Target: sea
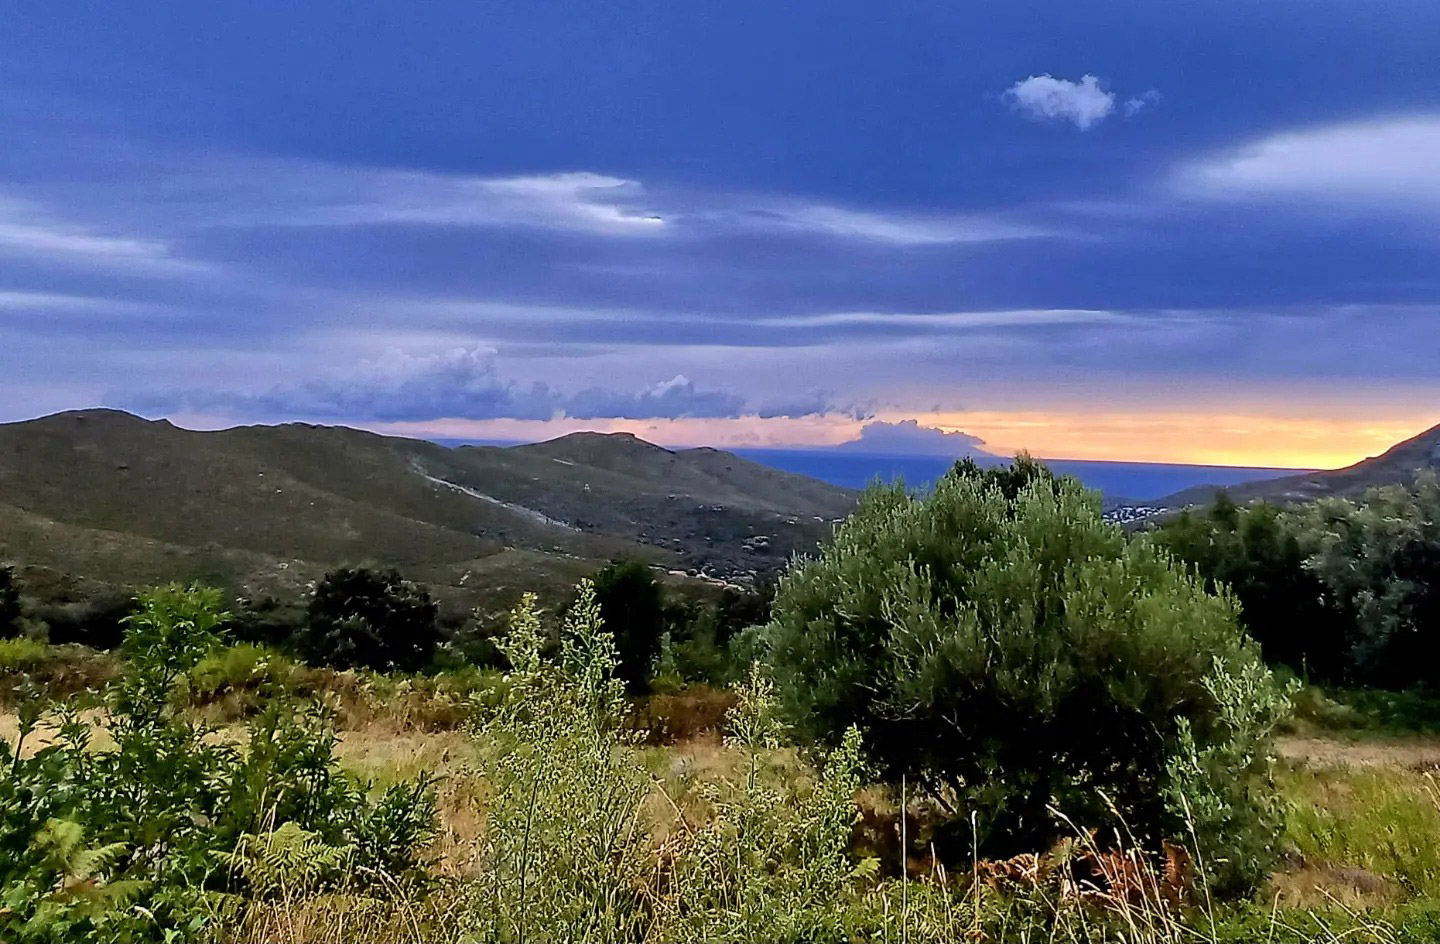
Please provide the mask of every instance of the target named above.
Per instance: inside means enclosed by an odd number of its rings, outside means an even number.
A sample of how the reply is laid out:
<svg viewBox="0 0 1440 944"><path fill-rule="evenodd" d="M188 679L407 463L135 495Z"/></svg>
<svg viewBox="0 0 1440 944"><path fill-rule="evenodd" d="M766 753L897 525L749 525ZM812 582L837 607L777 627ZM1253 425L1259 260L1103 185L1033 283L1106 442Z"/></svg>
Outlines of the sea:
<svg viewBox="0 0 1440 944"><path fill-rule="evenodd" d="M1041 459L1053 471L1079 479L1086 486L1100 491L1110 505L1117 502L1140 504L1200 485L1227 487L1247 482L1306 473L1312 469L1218 466L1065 459ZM759 448L729 448L732 453L761 464L849 488L863 488L874 481L901 482L915 489L927 489L952 466L956 459L940 456L870 454L837 449L790 450ZM431 441L450 447L465 445L514 446L516 441L437 438ZM1009 460L999 457L976 457L981 464L1001 464Z"/></svg>
<svg viewBox="0 0 1440 944"><path fill-rule="evenodd" d="M1313 470L1061 459L1044 459L1045 464L1058 473L1073 476L1108 499L1141 502L1165 497L1181 490L1201 485L1226 486L1302 473ZM875 455L827 450L731 449L739 456L788 472L809 476L843 487L861 488L876 480L887 482L901 481L908 486L924 490L952 466L955 459L937 456ZM999 464L1006 460L977 458L977 462Z"/></svg>

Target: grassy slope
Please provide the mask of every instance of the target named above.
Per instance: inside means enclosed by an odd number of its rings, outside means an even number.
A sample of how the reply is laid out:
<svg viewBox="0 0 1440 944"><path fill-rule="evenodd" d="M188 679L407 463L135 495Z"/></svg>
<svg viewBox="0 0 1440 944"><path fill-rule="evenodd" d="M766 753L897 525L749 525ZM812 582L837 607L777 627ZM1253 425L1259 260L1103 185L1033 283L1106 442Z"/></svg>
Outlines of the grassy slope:
<svg viewBox="0 0 1440 944"><path fill-rule="evenodd" d="M811 548L853 503L853 493L705 449L674 453L625 436L570 437L533 447L456 449L337 427L293 425L194 432L112 411L93 410L0 426L0 556L130 587L170 579L202 578L243 593L285 596L330 567L346 563L395 566L469 601L486 597L485 579L502 578L491 602L504 605L519 564L532 569L524 585L544 591L551 576L566 583L615 556L642 556L671 568L708 567L722 574L774 568L794 552Z"/></svg>

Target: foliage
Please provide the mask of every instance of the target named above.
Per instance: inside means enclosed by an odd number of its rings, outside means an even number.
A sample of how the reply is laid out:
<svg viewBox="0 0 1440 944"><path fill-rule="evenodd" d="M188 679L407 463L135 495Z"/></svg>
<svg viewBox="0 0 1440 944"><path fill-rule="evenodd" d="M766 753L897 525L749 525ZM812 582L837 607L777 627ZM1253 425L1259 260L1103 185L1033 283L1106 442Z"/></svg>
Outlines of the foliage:
<svg viewBox="0 0 1440 944"><path fill-rule="evenodd" d="M0 566L0 640L12 638L20 632L20 623L21 611L18 587L15 580L14 569L8 566Z"/></svg>
<svg viewBox="0 0 1440 944"><path fill-rule="evenodd" d="M1419 691L1391 691L1371 689L1357 689L1321 688L1312 686L1299 691L1294 698L1295 705L1294 720L1303 729L1317 729L1321 732L1339 732L1351 737L1372 736L1390 737L1407 735L1440 733L1440 699L1431 693Z"/></svg>
<svg viewBox="0 0 1440 944"><path fill-rule="evenodd" d="M1440 656L1440 478L1428 470L1410 487L1394 486L1372 490L1361 504L1331 498L1296 510L1292 525L1307 556L1307 567L1325 584L1331 608L1344 620L1348 632L1345 641L1351 669L1350 681L1392 688L1432 682L1432 667Z"/></svg>
<svg viewBox="0 0 1440 944"><path fill-rule="evenodd" d="M667 617L664 589L646 564L640 561L626 560L610 564L598 572L593 579L594 597L605 625L614 638L618 661L615 672L630 693L641 693L647 689L651 668L659 652L662 634L666 631Z"/></svg>
<svg viewBox="0 0 1440 944"><path fill-rule="evenodd" d="M44 643L24 636L0 639L0 674L7 674L28 672L45 662L49 655L49 648Z"/></svg>
<svg viewBox="0 0 1440 944"><path fill-rule="evenodd" d="M247 873L232 856L248 839L287 827L315 834L328 846L344 850L354 871L394 882L413 872L436 813L428 782L397 785L372 802L367 787L339 771L333 760L334 736L321 716L276 705L252 723L245 751L235 749L181 711L180 683L212 649L225 618L216 590L168 586L143 594L125 637L126 671L109 689L106 731L115 749L90 751L89 730L73 713L61 713L57 742L27 756L24 741L36 732L44 710L38 698L23 702L19 743L0 742L0 763L8 773L0 781L0 880L0 937L35 941L190 939L214 916L213 894L244 889Z"/></svg>
<svg viewBox="0 0 1440 944"><path fill-rule="evenodd" d="M689 803L701 803L707 815L693 822L640 764L623 721L624 687L615 676L615 645L599 616L591 586L583 582L562 631L559 659L548 663L542 656L545 635L529 595L512 614L511 631L501 644L512 667L503 703L490 711L480 730L492 792L486 815L484 868L471 914L474 936L486 941L654 941L661 942L838 940L845 913L844 893L858 875L847 853L860 771L858 732L851 732L811 785L771 763L783 736L772 690L758 671L740 691L731 717L734 747L745 759L739 779L702 784ZM679 817L665 838L655 845L653 811L657 804Z"/></svg>
<svg viewBox="0 0 1440 944"><path fill-rule="evenodd" d="M430 664L440 639L437 621L438 606L423 588L405 579L393 570L346 569L332 571L317 585L308 610L307 623L296 641L308 662L336 668L367 668L379 671L417 671Z"/></svg>
<svg viewBox="0 0 1440 944"><path fill-rule="evenodd" d="M1269 770L1271 741L1278 726L1289 714L1294 686L1281 690L1258 662L1247 662L1232 672L1217 660L1215 670L1202 681L1219 711L1209 743L1198 744L1190 718L1178 719L1178 744L1167 765L1167 808L1184 812L1188 836L1212 890L1222 894L1247 891L1273 864L1275 849L1285 821L1283 803L1268 780L1262 781L1255 774Z"/></svg>
<svg viewBox="0 0 1440 944"><path fill-rule="evenodd" d="M1228 587L1241 603L1241 621L1268 661L1320 681L1337 681L1346 674L1345 620L1327 605L1325 582L1306 565L1307 555L1291 522L1276 506L1261 503L1239 508L1222 491L1211 508L1199 515L1186 511L1154 532L1154 541L1182 561L1194 566L1213 588Z"/></svg>
<svg viewBox="0 0 1440 944"><path fill-rule="evenodd" d="M707 820L687 827L676 840L667 888L655 903L655 940L678 942L764 941L787 942L846 939L846 898L860 879L875 874L879 864L870 858L855 864L849 853L850 833L858 814L854 798L861 784L860 734L849 728L809 789L800 789L772 760L785 735L771 683L755 665L747 682L737 689L738 703L731 713L730 745L741 753L743 765L739 780L706 784L701 794L711 808Z"/></svg>
<svg viewBox="0 0 1440 944"><path fill-rule="evenodd" d="M685 683L727 684L741 682L754 660L752 651L742 652L736 641L748 629L768 622L776 586L775 580L761 577L752 591L724 587L716 597L669 604L668 627L662 637L654 675L657 686L670 687Z"/></svg>
<svg viewBox="0 0 1440 944"><path fill-rule="evenodd" d="M251 714L267 703L293 693L299 686L300 667L284 654L269 647L247 643L212 649L189 670L186 681L192 703L207 704L227 698L239 698Z"/></svg>
<svg viewBox="0 0 1440 944"><path fill-rule="evenodd" d="M105 650L116 649L123 640L127 617L135 610L135 601L130 595L118 592L104 592L96 595L66 600L51 600L32 604L30 612L33 619L47 628L47 639L53 644L77 644Z"/></svg>
<svg viewBox="0 0 1440 944"><path fill-rule="evenodd" d="M1426 470L1410 485L1371 489L1360 502L1329 498L1284 511L1260 503L1239 509L1222 494L1204 515L1183 514L1155 531L1154 539L1213 583L1231 586L1242 604L1242 620L1269 659L1322 683L1399 688L1434 684L1430 666L1440 657L1440 479Z"/></svg>
<svg viewBox="0 0 1440 944"><path fill-rule="evenodd" d="M1051 805L1080 824L1112 822L1111 805L1147 848L1181 834L1186 814L1172 802L1176 757L1197 752L1205 759L1193 777L1242 781L1263 773L1269 718L1261 691L1272 683L1242 639L1231 598L1214 595L1157 549L1101 522L1097 496L1023 459L1010 469L982 470L961 463L926 496L914 496L897 487L873 487L821 555L794 568L781 586L765 641L783 706L805 740L836 745L850 725L859 727L880 770L891 781L907 775L954 815L948 834L996 854L1043 849L1061 833ZM1218 694L1236 678L1254 683L1248 703L1227 706Z"/></svg>

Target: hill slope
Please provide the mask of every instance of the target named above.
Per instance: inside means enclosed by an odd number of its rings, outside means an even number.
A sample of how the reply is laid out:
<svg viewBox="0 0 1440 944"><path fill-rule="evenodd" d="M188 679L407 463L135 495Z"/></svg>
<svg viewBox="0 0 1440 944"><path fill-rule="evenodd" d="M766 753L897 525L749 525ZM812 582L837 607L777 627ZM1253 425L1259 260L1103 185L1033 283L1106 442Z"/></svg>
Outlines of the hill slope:
<svg viewBox="0 0 1440 944"><path fill-rule="evenodd" d="M1440 425L1396 445L1382 454L1341 469L1317 472L1247 483L1225 489L1239 503L1260 500L1285 503L1313 500L1330 496L1356 498L1372 487L1410 482L1419 471L1429 468L1440 471ZM1210 502L1218 490L1208 486L1188 489L1152 503L1159 508L1174 509Z"/></svg>
<svg viewBox="0 0 1440 944"><path fill-rule="evenodd" d="M328 568L344 563L392 566L468 599L559 579L567 583L613 556L638 555L668 567L732 578L778 567L790 553L812 547L853 504L853 493L711 450L670 451L624 435L579 434L532 446L452 448L345 428L294 424L196 432L114 411L91 409L0 426L0 557L126 586L193 577L215 581L247 595L292 596Z"/></svg>

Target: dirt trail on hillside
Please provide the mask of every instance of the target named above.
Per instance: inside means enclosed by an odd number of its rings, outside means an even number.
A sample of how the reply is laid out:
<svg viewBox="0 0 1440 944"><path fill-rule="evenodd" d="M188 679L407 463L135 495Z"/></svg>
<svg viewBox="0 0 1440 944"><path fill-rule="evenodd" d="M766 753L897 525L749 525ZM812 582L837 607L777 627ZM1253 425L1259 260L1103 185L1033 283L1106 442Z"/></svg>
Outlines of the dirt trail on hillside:
<svg viewBox="0 0 1440 944"><path fill-rule="evenodd" d="M1440 768L1440 737L1418 737L1388 740L1364 740L1356 741L1302 737L1282 737L1276 742L1277 752L1282 759L1301 761L1313 767L1349 766L1354 767L1385 766L1415 769L1428 768Z"/></svg>

